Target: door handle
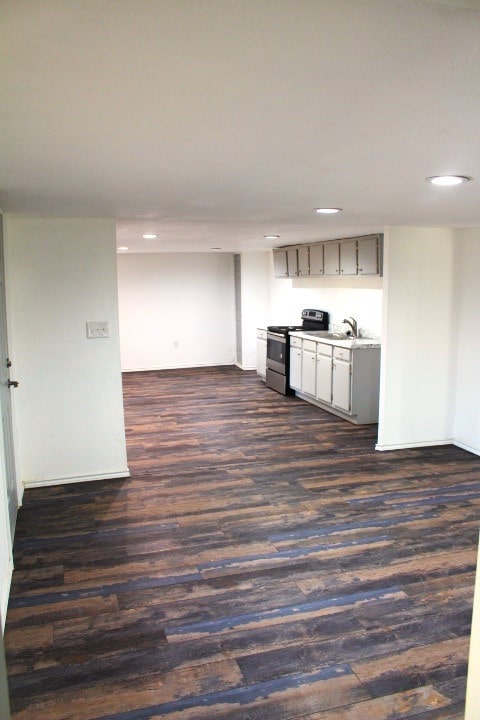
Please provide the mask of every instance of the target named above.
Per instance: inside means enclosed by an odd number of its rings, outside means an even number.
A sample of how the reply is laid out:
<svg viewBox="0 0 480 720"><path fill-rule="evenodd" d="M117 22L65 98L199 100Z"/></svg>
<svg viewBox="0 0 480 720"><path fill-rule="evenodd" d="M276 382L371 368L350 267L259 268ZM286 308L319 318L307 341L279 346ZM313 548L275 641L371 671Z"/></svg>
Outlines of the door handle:
<svg viewBox="0 0 480 720"><path fill-rule="evenodd" d="M11 381L10 378L7 382L8 389L9 388L13 387L17 388L19 386L19 382L17 381Z"/></svg>

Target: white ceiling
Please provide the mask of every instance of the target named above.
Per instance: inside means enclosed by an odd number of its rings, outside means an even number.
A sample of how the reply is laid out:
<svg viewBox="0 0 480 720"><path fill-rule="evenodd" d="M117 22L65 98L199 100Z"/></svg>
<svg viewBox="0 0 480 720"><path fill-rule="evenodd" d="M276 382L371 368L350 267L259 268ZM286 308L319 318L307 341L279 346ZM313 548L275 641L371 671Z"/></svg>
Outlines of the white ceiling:
<svg viewBox="0 0 480 720"><path fill-rule="evenodd" d="M424 0L40 0L2 0L0 7L0 101L0 207L7 213L52 216L110 216L118 219L118 243L136 251L208 251L212 246L236 252L379 231L386 225L480 226L480 2L431 2ZM436 188L424 182L427 176L449 173L469 175L476 181L453 189ZM339 216L321 217L313 212L317 206L340 206L344 211ZM159 233L155 242L140 239L146 231ZM277 243L262 238L271 232L281 236Z"/></svg>

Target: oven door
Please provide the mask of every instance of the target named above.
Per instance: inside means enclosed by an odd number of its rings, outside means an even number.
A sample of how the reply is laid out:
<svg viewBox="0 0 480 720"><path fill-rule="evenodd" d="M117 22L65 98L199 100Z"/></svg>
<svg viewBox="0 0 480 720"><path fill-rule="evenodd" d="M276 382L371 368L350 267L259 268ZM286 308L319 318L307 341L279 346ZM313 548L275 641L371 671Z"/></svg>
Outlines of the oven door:
<svg viewBox="0 0 480 720"><path fill-rule="evenodd" d="M267 352L266 367L284 375L286 374L287 359L286 354L288 350L287 343L287 338L283 335L267 331Z"/></svg>

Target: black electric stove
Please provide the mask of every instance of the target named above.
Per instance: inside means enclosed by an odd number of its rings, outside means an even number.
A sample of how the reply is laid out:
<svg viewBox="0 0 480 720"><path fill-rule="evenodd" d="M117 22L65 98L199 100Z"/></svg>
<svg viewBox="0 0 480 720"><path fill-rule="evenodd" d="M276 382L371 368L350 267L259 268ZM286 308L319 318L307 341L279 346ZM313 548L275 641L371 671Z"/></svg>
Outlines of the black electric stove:
<svg viewBox="0 0 480 720"><path fill-rule="evenodd" d="M276 325L267 327L267 349L266 372L266 385L282 394L287 395L292 393L289 382L290 358L290 332L306 330L328 330L329 322L329 312L312 309L304 309L301 314L302 320L302 325Z"/></svg>

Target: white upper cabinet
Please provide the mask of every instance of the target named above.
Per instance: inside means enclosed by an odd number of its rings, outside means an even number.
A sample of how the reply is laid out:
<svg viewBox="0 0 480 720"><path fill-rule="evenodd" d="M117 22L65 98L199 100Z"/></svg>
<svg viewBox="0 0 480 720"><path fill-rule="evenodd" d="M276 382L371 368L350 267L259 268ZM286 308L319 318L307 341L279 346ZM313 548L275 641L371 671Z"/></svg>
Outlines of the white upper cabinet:
<svg viewBox="0 0 480 720"><path fill-rule="evenodd" d="M374 235L361 238L358 238L358 275L376 275L380 274L379 256L380 254L380 242L378 236Z"/></svg>
<svg viewBox="0 0 480 720"><path fill-rule="evenodd" d="M297 248L298 274L298 276L302 277L310 275L310 268L309 251L310 249L308 245L302 245Z"/></svg>
<svg viewBox="0 0 480 720"><path fill-rule="evenodd" d="M313 276L324 275L324 243L319 243L310 246L309 250L310 260L310 275Z"/></svg>
<svg viewBox="0 0 480 720"><path fill-rule="evenodd" d="M275 277L280 278L284 278L288 277L287 254L286 249L281 249L277 250L274 250L273 253L274 269Z"/></svg>
<svg viewBox="0 0 480 720"><path fill-rule="evenodd" d="M328 241L321 241L308 245L292 246L274 250L274 256L275 276L290 278L312 276L349 276L358 275L381 276L383 272L383 235L379 234Z"/></svg>
<svg viewBox="0 0 480 720"><path fill-rule="evenodd" d="M288 276L289 277L298 277L298 261L297 248L289 248L287 251Z"/></svg>
<svg viewBox="0 0 480 720"><path fill-rule="evenodd" d="M345 275L357 275L357 243L355 239L342 241L340 244L340 274Z"/></svg>
<svg viewBox="0 0 480 720"><path fill-rule="evenodd" d="M324 275L340 275L340 241L333 241L324 243Z"/></svg>

